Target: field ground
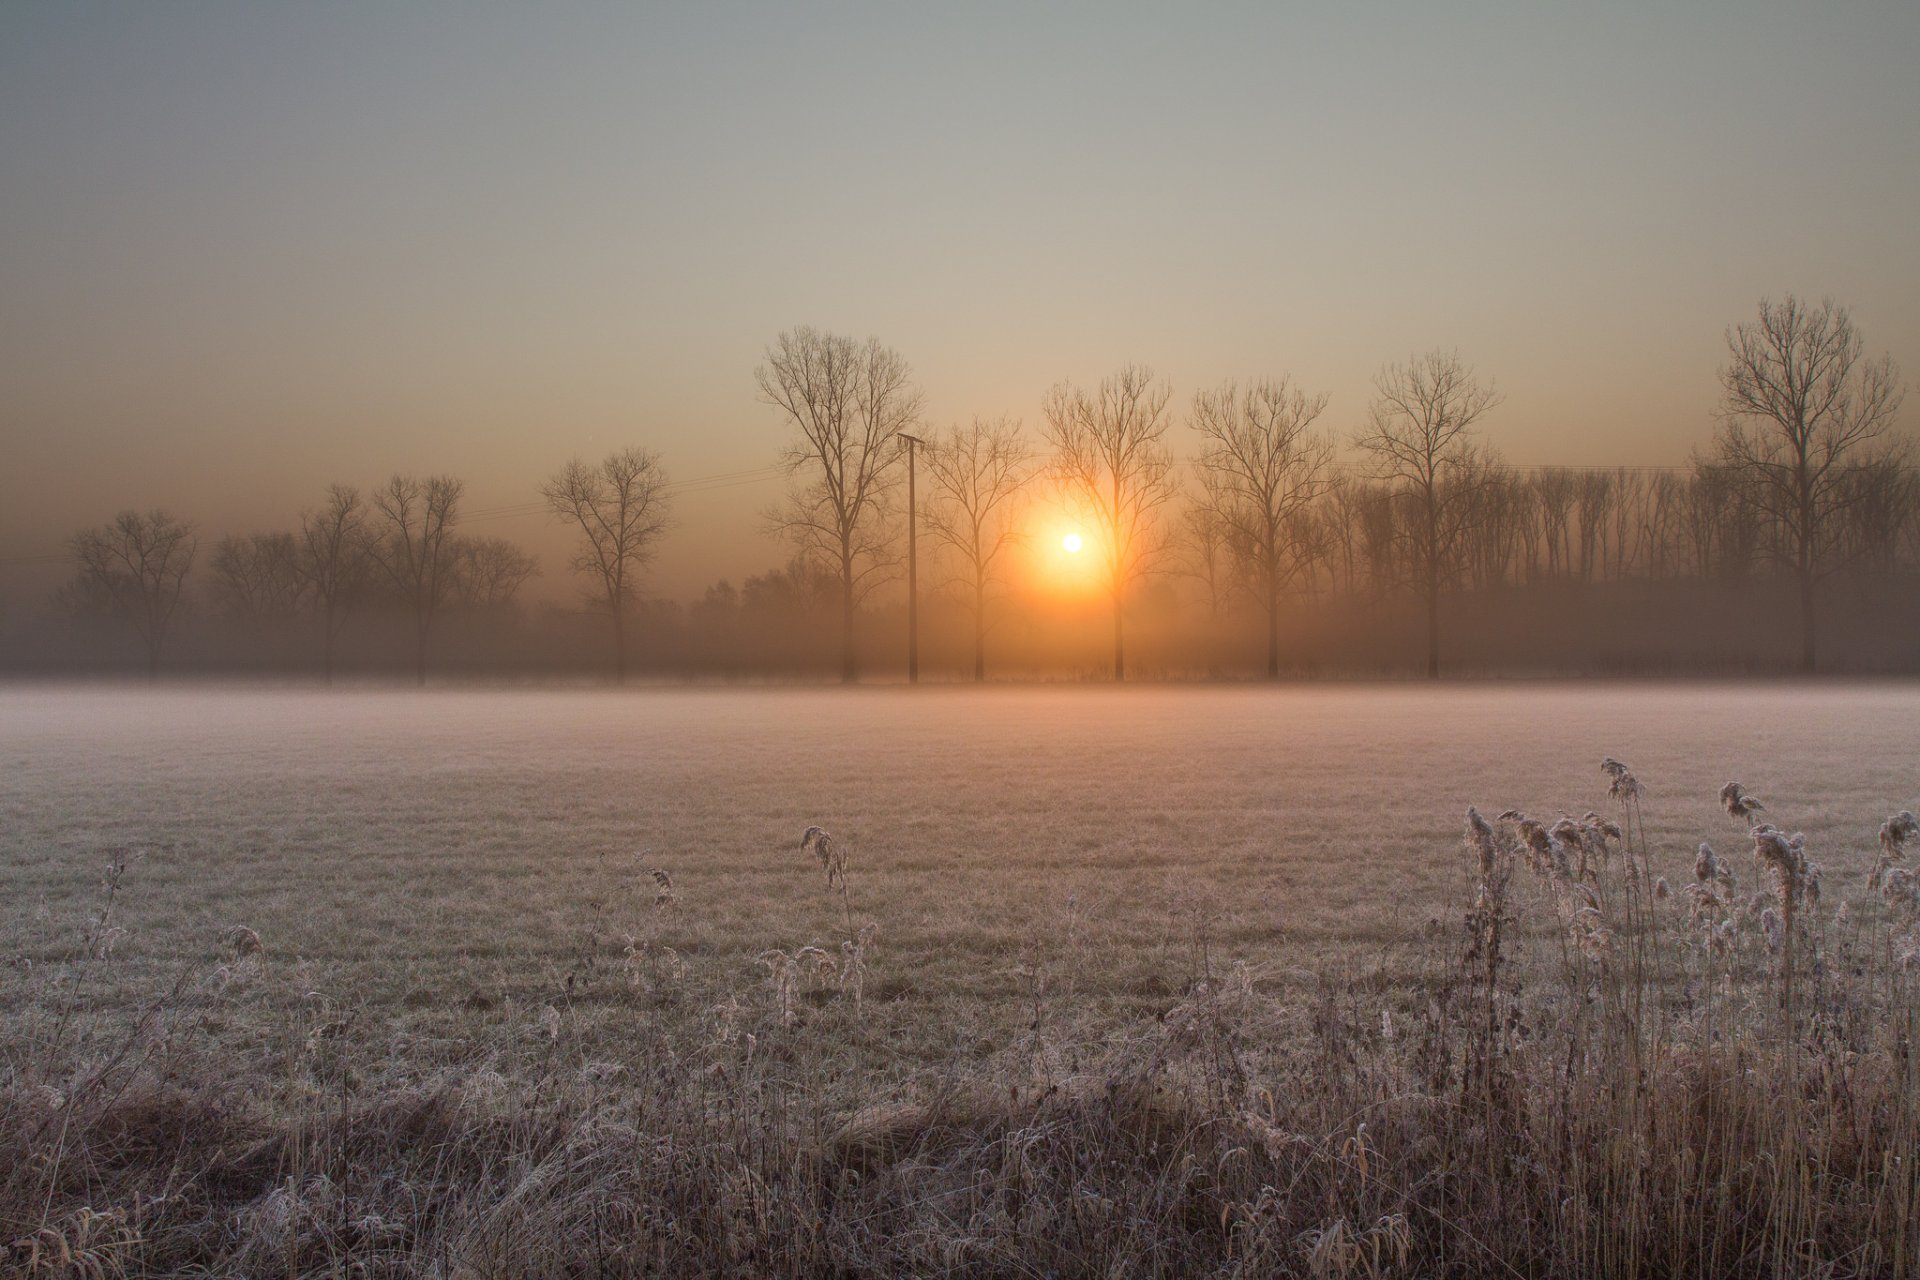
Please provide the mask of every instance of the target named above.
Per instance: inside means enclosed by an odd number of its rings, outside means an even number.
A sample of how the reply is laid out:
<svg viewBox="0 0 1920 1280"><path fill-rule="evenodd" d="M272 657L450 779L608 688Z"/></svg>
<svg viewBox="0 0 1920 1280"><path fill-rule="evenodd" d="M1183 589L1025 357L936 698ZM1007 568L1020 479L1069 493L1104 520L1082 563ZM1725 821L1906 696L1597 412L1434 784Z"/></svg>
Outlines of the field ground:
<svg viewBox="0 0 1920 1280"><path fill-rule="evenodd" d="M1696 842L1713 839L1748 878L1752 844L1717 804L1721 783L1737 777L1825 864L1828 885L1860 891L1886 814L1920 806L1920 685L1512 683L1412 686L336 692L290 689L17 686L0 690L0 1011L12 1045L1 1086L72 1090L165 1005L170 1030L197 1045L166 1070L279 1099L368 1097L529 1079L655 1080L662 1059L740 1079L755 1061L789 1077L821 1125L974 1067L1058 1086L1242 963L1264 1012L1235 1033L1255 1071L1324 1029L1327 1000L1349 1000L1359 1021L1416 1015L1445 969L1473 892L1473 863L1460 844L1463 810L1614 814L1600 757L1628 760L1644 784L1650 875L1690 880ZM858 1008L820 972L801 972L784 1001L762 957L814 944L832 956L867 921L874 925ZM844 898L798 842L817 822L851 858ZM761 1241L728 1261L747 1270L788 1254ZM109 919L99 920L106 864L124 856ZM1522 911L1537 954L1549 952L1553 927ZM659 908L650 866L670 872L674 901ZM930 1254L874 1254L890 1266L924 1267ZM240 925L258 934L260 954L232 941ZM219 1254L199 1236L181 1257Z"/></svg>
<svg viewBox="0 0 1920 1280"><path fill-rule="evenodd" d="M362 692L12 688L0 696L0 936L36 963L57 957L92 907L109 853L136 852L117 911L123 973L157 982L218 954L224 929L247 925L312 988L404 1025L476 996L539 1006L558 997L587 933L647 933L700 962L694 978L715 995L756 982L761 951L836 941L843 911L798 836L817 822L850 852L852 912L880 924L872 976L900 1053L950 1027L957 999L971 1016L1022 996L1022 948L1061 949L1071 923L1082 995L1153 1007L1167 998L1160 947L1190 935L1196 909L1222 951L1286 981L1336 960L1373 964L1459 901L1467 876L1458 833L1466 804L1552 816L1606 808L1602 754L1628 760L1645 784L1656 871L1683 882L1700 838L1745 845L1715 801L1721 783L1737 777L1830 866L1854 879L1871 864L1880 818L1920 804L1920 684L1512 684L1265 688L644 690L631 692ZM659 919L636 855L672 874L679 904Z"/></svg>

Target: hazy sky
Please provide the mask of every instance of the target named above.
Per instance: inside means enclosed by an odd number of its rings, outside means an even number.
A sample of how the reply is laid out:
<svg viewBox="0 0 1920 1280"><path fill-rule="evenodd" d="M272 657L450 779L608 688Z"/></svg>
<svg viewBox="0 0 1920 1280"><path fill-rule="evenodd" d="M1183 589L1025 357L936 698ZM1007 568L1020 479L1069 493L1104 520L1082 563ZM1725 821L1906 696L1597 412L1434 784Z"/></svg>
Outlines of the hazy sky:
<svg viewBox="0 0 1920 1280"><path fill-rule="evenodd" d="M1832 294L1912 377L1920 368L1920 4L1782 4L872 5L102 4L6 0L0 27L0 561L58 552L71 529L129 505L173 507L215 533L285 526L335 478L369 484L398 469L461 474L476 512L523 503L566 457L642 442L684 479L765 466L786 434L751 380L769 338L799 322L885 340L910 359L936 421L1009 411L1037 429L1043 388L1143 360L1172 380L1180 404L1202 383L1284 371L1333 398L1325 421L1344 433L1358 423L1379 364L1434 345L1454 347L1508 393L1488 432L1514 462L1678 462L1708 431L1724 329L1768 293ZM754 527L774 484L686 494L654 585L680 596L785 559ZM472 523L541 550L556 588L558 532L535 515ZM0 589L51 569L0 563Z"/></svg>

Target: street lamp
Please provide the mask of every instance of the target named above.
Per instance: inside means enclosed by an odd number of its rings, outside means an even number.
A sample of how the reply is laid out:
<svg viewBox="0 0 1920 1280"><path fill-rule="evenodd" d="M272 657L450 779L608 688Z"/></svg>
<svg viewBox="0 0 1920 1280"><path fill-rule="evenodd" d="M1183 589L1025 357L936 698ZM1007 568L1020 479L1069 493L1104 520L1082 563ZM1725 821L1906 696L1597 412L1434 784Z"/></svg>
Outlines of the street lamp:
<svg viewBox="0 0 1920 1280"><path fill-rule="evenodd" d="M908 522L909 547L908 654L908 679L910 684L918 684L917 564L916 473L916 447L927 443L915 436L902 432L898 437L906 443L909 459L909 499Z"/></svg>

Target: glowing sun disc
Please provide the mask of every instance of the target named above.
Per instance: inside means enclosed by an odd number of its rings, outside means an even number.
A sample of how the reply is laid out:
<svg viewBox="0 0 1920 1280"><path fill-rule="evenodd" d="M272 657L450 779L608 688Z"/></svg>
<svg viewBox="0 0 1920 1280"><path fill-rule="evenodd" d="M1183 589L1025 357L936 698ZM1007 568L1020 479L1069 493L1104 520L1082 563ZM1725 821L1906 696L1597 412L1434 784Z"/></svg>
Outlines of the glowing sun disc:
<svg viewBox="0 0 1920 1280"><path fill-rule="evenodd" d="M1077 533L1068 533L1062 539L1062 549L1070 554L1080 552L1084 545L1082 537Z"/></svg>

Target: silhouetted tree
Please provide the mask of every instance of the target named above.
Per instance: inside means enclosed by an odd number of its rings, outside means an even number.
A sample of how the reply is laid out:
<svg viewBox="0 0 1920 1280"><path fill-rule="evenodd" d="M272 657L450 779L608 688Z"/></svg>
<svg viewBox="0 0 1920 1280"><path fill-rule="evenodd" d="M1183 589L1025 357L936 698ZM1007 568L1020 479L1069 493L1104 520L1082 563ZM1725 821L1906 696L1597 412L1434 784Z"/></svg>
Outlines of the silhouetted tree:
<svg viewBox="0 0 1920 1280"><path fill-rule="evenodd" d="M1408 566L1427 606L1428 676L1437 678L1440 672L1439 602L1443 588L1460 571L1466 534L1476 511L1475 495L1490 473L1492 459L1470 434L1476 422L1500 400L1493 386L1479 382L1457 354L1435 350L1385 369L1378 377L1368 424L1354 439L1355 446L1371 456L1377 475L1395 488L1406 510L1401 532L1409 546Z"/></svg>
<svg viewBox="0 0 1920 1280"><path fill-rule="evenodd" d="M324 679L329 686L333 681L337 637L373 566L374 541L368 525L367 506L356 488L341 484L330 485L324 505L302 513L298 555L296 563L321 630Z"/></svg>
<svg viewBox="0 0 1920 1280"><path fill-rule="evenodd" d="M1778 553L1789 565L1799 588L1801 620L1801 668L1810 673L1816 666L1815 589L1832 568L1844 534L1843 517L1861 497L1860 487L1849 483L1849 471L1874 464L1894 447L1886 438L1904 394L1892 358L1865 359L1864 342L1845 309L1827 300L1814 307L1789 294L1782 302L1761 301L1756 321L1741 323L1728 331L1729 362L1722 368L1721 424L1714 443L1714 455L1738 480L1743 497L1766 513L1782 534Z"/></svg>
<svg viewBox="0 0 1920 1280"><path fill-rule="evenodd" d="M1163 440L1170 423L1166 410L1171 390L1156 383L1150 368L1129 365L1107 378L1092 395L1063 381L1049 391L1044 400L1048 439L1054 447L1053 469L1060 482L1096 527L1113 611L1115 680L1125 680L1123 606L1128 585L1149 570L1168 544L1157 512L1173 495L1171 456Z"/></svg>
<svg viewBox="0 0 1920 1280"><path fill-rule="evenodd" d="M124 511L108 524L79 532L70 544L76 563L76 587L84 594L100 599L132 627L145 647L149 679L156 677L164 642L183 595L184 581L190 572L197 547L194 526L156 508L150 512Z"/></svg>
<svg viewBox="0 0 1920 1280"><path fill-rule="evenodd" d="M396 474L371 499L383 527L372 545L373 556L397 591L405 598L413 615L416 643L416 675L419 685L425 685L428 641L435 618L455 586L457 549L453 533L464 485L450 475L422 479Z"/></svg>
<svg viewBox="0 0 1920 1280"><path fill-rule="evenodd" d="M451 598L463 605L481 609L496 609L511 604L520 589L528 579L539 574L538 563L514 543L502 538L457 538L454 542L454 567Z"/></svg>
<svg viewBox="0 0 1920 1280"><path fill-rule="evenodd" d="M1279 676L1279 618L1283 591L1307 563L1294 536L1307 528L1303 519L1331 484L1332 440L1310 429L1327 404L1326 395L1309 396L1285 378L1257 382L1244 389L1232 384L1195 394L1189 424L1203 439L1197 463L1207 478L1211 503L1246 556L1267 623L1267 674L1271 679Z"/></svg>
<svg viewBox="0 0 1920 1280"><path fill-rule="evenodd" d="M227 535L218 540L210 564L213 576L212 590L215 601L230 616L258 619L290 617L298 611L306 590L298 565L298 543L291 533L259 533L245 536Z"/></svg>
<svg viewBox="0 0 1920 1280"><path fill-rule="evenodd" d="M590 602L605 611L611 620L616 684L625 680L627 652L624 628L638 575L653 555L654 545L668 528L669 503L667 474L657 453L634 446L611 454L594 466L574 459L544 485L541 493L552 514L578 527L582 541L570 567L588 579Z"/></svg>
<svg viewBox="0 0 1920 1280"><path fill-rule="evenodd" d="M1216 621L1222 612L1223 606L1235 591L1235 549L1231 544L1232 530L1222 512L1224 497L1218 492L1213 478L1203 471L1200 476L1201 492L1182 510L1175 538L1181 571L1199 581L1206 591L1209 621Z"/></svg>
<svg viewBox="0 0 1920 1280"><path fill-rule="evenodd" d="M974 626L974 680L985 680L984 646L987 629L987 594L1002 552L1019 538L1014 505L1031 475L1032 454L1018 422L1004 417L993 421L976 418L966 427L955 425L931 441L924 457L929 472L931 497L922 518L935 538L952 549L961 563L962 584L970 600Z"/></svg>
<svg viewBox="0 0 1920 1280"><path fill-rule="evenodd" d="M917 421L922 399L909 382L909 367L900 355L871 338L863 346L851 339L800 326L778 336L755 375L763 400L779 409L800 435L782 457L796 481L783 506L768 514L770 526L793 542L801 555L832 565L841 580L842 680L851 683L856 677L853 618L859 597L888 566L886 521L891 473L899 458L896 436Z"/></svg>

